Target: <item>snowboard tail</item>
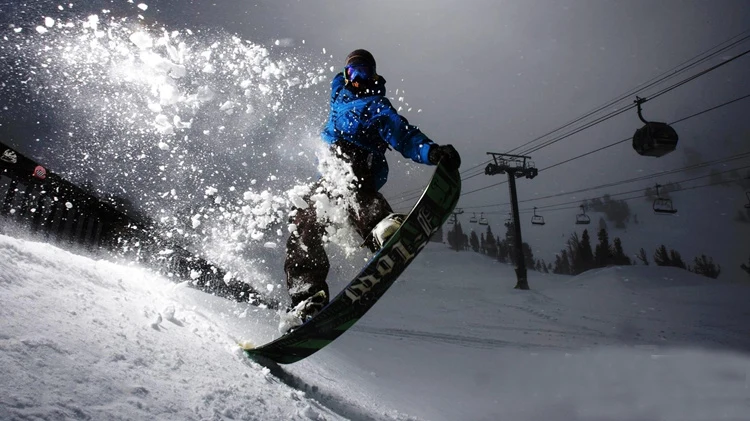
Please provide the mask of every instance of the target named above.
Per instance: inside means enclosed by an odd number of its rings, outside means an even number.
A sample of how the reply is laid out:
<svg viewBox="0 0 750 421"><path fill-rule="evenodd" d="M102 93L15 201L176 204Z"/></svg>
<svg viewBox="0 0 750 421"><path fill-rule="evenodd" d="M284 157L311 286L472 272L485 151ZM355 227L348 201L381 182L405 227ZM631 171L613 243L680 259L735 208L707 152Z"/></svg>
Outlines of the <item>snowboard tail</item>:
<svg viewBox="0 0 750 421"><path fill-rule="evenodd" d="M301 360L318 351L330 343L356 323L389 288L429 241L430 237L440 228L450 215L457 203L460 195L461 181L458 170L449 171L442 164L438 164L432 179L417 202L400 227L351 282L323 309L310 320L291 332L271 342L256 348L246 348L245 352L250 358L259 357L263 360L270 360L282 364L290 364Z"/></svg>

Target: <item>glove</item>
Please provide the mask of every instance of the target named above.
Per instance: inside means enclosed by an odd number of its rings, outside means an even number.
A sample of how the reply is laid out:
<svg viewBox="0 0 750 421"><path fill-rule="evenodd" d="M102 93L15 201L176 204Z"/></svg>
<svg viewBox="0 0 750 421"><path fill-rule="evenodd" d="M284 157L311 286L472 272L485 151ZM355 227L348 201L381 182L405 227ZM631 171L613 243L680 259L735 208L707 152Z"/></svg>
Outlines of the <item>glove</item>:
<svg viewBox="0 0 750 421"><path fill-rule="evenodd" d="M442 161L446 168L450 170L457 170L461 164L461 159L459 154L452 145L442 145L433 144L428 153L428 158L431 163L436 165Z"/></svg>

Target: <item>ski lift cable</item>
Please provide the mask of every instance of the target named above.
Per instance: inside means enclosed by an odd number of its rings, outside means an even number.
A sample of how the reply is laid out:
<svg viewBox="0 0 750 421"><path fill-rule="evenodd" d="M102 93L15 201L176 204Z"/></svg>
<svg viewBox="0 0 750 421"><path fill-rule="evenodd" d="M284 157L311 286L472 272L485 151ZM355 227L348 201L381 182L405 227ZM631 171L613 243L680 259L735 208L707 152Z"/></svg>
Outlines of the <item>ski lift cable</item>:
<svg viewBox="0 0 750 421"><path fill-rule="evenodd" d="M576 160L606 149L611 147L628 141L633 137L629 137L605 146L582 154L560 162L541 169L539 169L539 173ZM677 124L711 111L712 111L745 99L750 98L750 94L748 94L725 102L710 108L679 119L669 124ZM462 192L461 196L467 195L491 188L499 185L507 183L507 181L502 181L490 185L466 192Z"/></svg>
<svg viewBox="0 0 750 421"><path fill-rule="evenodd" d="M595 186L578 190L527 199L521 200L517 203L525 203L558 197L562 197L610 187L615 187L621 185L639 181L643 181L695 169L706 167L717 164L750 157L750 151L728 157L661 172L654 173L647 175ZM680 183L692 181L718 174L721 174L735 170L741 170L750 167L748 166L697 177L676 182ZM476 209L490 207L510 206L509 202L503 203L469 207L464 207L464 209ZM536 207L541 210L544 207Z"/></svg>
<svg viewBox="0 0 750 421"><path fill-rule="evenodd" d="M620 181L600 185L584 189L541 197L522 200L518 203L540 200L548 198L556 197L604 188L612 187L637 181L641 181L690 170L706 167L720 163L723 163L745 158L750 157L750 151L717 160L703 162L685 167L659 172Z"/></svg>
<svg viewBox="0 0 750 421"><path fill-rule="evenodd" d="M580 208L580 200L576 200L542 207L536 206L537 210L542 209L547 213L556 211L578 209ZM743 178L737 178L729 180L724 180L720 182L711 182L704 184L693 186L676 188L668 193L670 194L680 192L702 188L716 186L741 180ZM582 200L589 200L602 199L606 196L612 197L615 196L622 196L630 194L636 194L635 196L624 198L619 200L628 201L638 199L642 199L647 196L643 193L643 189L642 189L606 195L584 199ZM526 214L533 213L533 208L519 209L519 214ZM489 214L501 214L505 211L493 211L485 213ZM750 168L750 166L745 166L745 167L734 169L737 170ZM677 183L686 182L684 181L678 181Z"/></svg>
<svg viewBox="0 0 750 421"><path fill-rule="evenodd" d="M727 64L744 56L749 53L750 53L750 49L749 49L726 60L700 72L688 78L658 92L652 95L648 98L643 101L644 102L658 97L674 89L700 77Z"/></svg>
<svg viewBox="0 0 750 421"><path fill-rule="evenodd" d="M524 151L522 155L528 155L560 141L580 132L637 107L634 103L622 109L613 111L569 132ZM647 98L643 99L642 103L649 101L662 95L725 65L750 53L750 49L745 51L718 64L702 71L692 76L661 90ZM462 174L485 165L490 161L486 161L482 163L469 168L463 171ZM466 179L472 178L482 174L481 172L469 176ZM406 192L415 192L418 196L419 189L414 189ZM744 97L729 102L735 102L745 98ZM611 145L610 146L627 141L627 139ZM669 77L671 77L687 69L686 68ZM750 39L750 35L741 40ZM403 200L414 200L411 197ZM515 150L520 148L514 148L511 152ZM688 118L677 120L682 121ZM532 142L528 142L524 145L527 145ZM703 114L701 112L695 115ZM651 86L650 85L640 90ZM711 111L707 110L703 112Z"/></svg>
<svg viewBox="0 0 750 421"><path fill-rule="evenodd" d="M551 145L574 135L614 117L629 111L638 106L633 104L631 105L619 110L613 111L595 120L564 134L549 140L537 146L522 152L523 155L529 155Z"/></svg>
<svg viewBox="0 0 750 421"><path fill-rule="evenodd" d="M526 155L531 154L571 136L605 121L618 115L637 107L637 103L617 111L614 111L591 122L583 126L562 135L556 138L552 139L523 152ZM642 98L641 104L667 93L679 87L737 59L749 53L750 49L723 62L702 71L688 78L678 82L654 94L647 98Z"/></svg>
<svg viewBox="0 0 750 421"><path fill-rule="evenodd" d="M603 122L618 115L637 107L636 103L619 110L611 112L581 127L575 129L569 132L544 142L543 143L522 152L522 154L527 155L531 154L560 141L580 132ZM735 56L676 83L646 98L642 99L641 103L644 103L667 93L704 75L736 60L749 53L750 49Z"/></svg>
<svg viewBox="0 0 750 421"><path fill-rule="evenodd" d="M667 175L671 173L683 171L733 160L747 157L750 153L750 152L740 154L729 157L685 167L657 173L647 176L643 176L618 182L612 183L614 185L623 184L644 179ZM501 181L501 182L467 192L461 194L462 196L503 184L507 183L507 181ZM586 153L546 168L544 169L548 169L593 153L594 151ZM472 209L495 206L508 205L506 204L487 205L468 207L464 207L467 209ZM576 192L586 191L606 187L612 187L608 185L604 185L581 190ZM543 198L535 198L519 201L519 203L534 200L539 200ZM619 141L605 147L605 148L610 147L622 142L624 141ZM568 192L560 195L570 194L573 192ZM598 150L604 149L603 147Z"/></svg>
<svg viewBox="0 0 750 421"><path fill-rule="evenodd" d="M589 201L598 198L600 199L606 196L611 197L635 193L639 192L643 192L644 188L640 188L629 191L604 195L592 198L577 199L575 200L558 204L552 205L537 206L537 209L548 209L553 208L556 206L565 205L575 203L581 203L581 201ZM701 179L723 174L734 171L738 171L746 169L750 169L750 165L746 165L746 166L734 168L716 173L676 181L673 183L678 184L685 183ZM719 183L713 183L717 185L733 181L735 180L727 180ZM683 188L679 188L669 192L684 190Z"/></svg>
<svg viewBox="0 0 750 421"><path fill-rule="evenodd" d="M569 159L538 170L541 172L556 167L575 160L592 154L611 147L631 140L632 136L605 146ZM671 125L677 124L703 114L739 101L750 98L750 94L742 96L707 109L693 114L669 123Z"/></svg>
<svg viewBox="0 0 750 421"><path fill-rule="evenodd" d="M621 95L615 99L576 119L535 139L510 150L508 154L514 151L572 125L637 93L656 85L720 54L750 39L750 35L742 36L748 33L750 28L679 64L671 69L659 75ZM734 57L690 78L660 92L648 99L652 99L717 68L747 53L746 52ZM623 110L619 110L599 118L593 124L589 123L584 127L566 135L570 136L633 108L633 105ZM461 172L462 175L474 169L482 167L492 161L485 161ZM414 192L421 192L421 189L414 189L399 193L396 195L405 195ZM464 178L464 180L484 174L480 172ZM529 154L542 148L538 147L522 154ZM722 47L726 42L731 44ZM711 53L716 48L720 49ZM741 36L739 40L733 41ZM413 200L412 197L406 200Z"/></svg>
<svg viewBox="0 0 750 421"><path fill-rule="evenodd" d="M705 110L698 112L675 121L669 124L676 124L698 116L748 98L750 98L750 94L748 94L723 103ZM585 153L561 162L552 165L538 170L541 172L573 161L627 141L631 139L630 137L624 139L594 150ZM503 184L507 183L507 181L501 181L501 182L493 184L460 194L463 196L467 195ZM416 193L416 196L402 199L395 202L396 204L412 200L420 195ZM619 114L635 107L634 105L615 113ZM577 130L580 131L592 126L590 125ZM734 58L749 53L749 50ZM731 59L719 65L727 64ZM552 139L555 142L563 139L563 137L556 140ZM569 133L566 137L576 133ZM713 69L718 68L714 65ZM667 92L663 91L660 95ZM604 118L612 118L605 116ZM592 124L599 124L597 122ZM477 174L471 177L479 175ZM527 153L535 152L533 151Z"/></svg>
<svg viewBox="0 0 750 421"><path fill-rule="evenodd" d="M413 189L394 195L395 196L400 196L400 199L393 199L391 205L397 205L407 202L411 202L417 198L420 197L423 192L423 189ZM466 177L462 177L462 183L468 180L481 175L485 175L484 170L472 175ZM488 163L492 161L487 161Z"/></svg>
<svg viewBox="0 0 750 421"><path fill-rule="evenodd" d="M699 112L677 120L668 124L672 125L677 124L684 121L703 114L733 103L745 99L750 98L750 94L748 94L743 96L726 102L721 104Z"/></svg>
<svg viewBox="0 0 750 421"><path fill-rule="evenodd" d="M709 162L676 169L612 183L587 188L569 192L555 194L547 196L521 200L517 203L526 203L541 200L581 193L608 187L613 187L638 181L642 181L688 170L744 158L750 157L750 151L743 154ZM685 183L703 178L719 175L734 171L739 171L750 167L750 165L718 172L677 181L674 183ZM509 202L507 203L499 203L492 205L474 206L466 207L463 209L476 209L489 207L510 206ZM570 202L565 202L561 205L566 205L570 203L580 203L581 200L593 200L591 199L577 199ZM546 209L552 207L559 206L556 204L535 207L538 209ZM611 196L626 194L641 191L642 189L627 192L607 195ZM498 211L496 212L485 212L488 213L496 213L505 211Z"/></svg>
<svg viewBox="0 0 750 421"><path fill-rule="evenodd" d="M670 194L675 193L720 185L728 182L732 182L740 180L739 178L737 179L727 180L720 182L711 182L694 186L683 187L670 191ZM546 213L564 210L578 209L579 206L572 205L574 206L568 206L556 208L545 208ZM638 199L643 199L645 196L642 190L631 192L632 193L641 193L634 196L621 199L623 201L628 201ZM525 214L533 212L529 209L518 210L520 214ZM590 200L603 198L604 196L588 199ZM626 192L624 193L618 193L618 195L622 195L629 194ZM615 195L609 195L610 197ZM750 168L749 166L745 168Z"/></svg>
<svg viewBox="0 0 750 421"><path fill-rule="evenodd" d="M462 176L462 182L467 180L484 174L484 167L493 160L487 160L483 162L460 172ZM418 197L422 195L423 189L421 188L416 188L397 193L392 196L400 196L402 198L393 202L398 203L405 201L409 201L413 200ZM481 169L474 174L467 176L463 176L463 175L477 169Z"/></svg>
<svg viewBox="0 0 750 421"><path fill-rule="evenodd" d="M462 175L467 173L475 169L481 169L482 172L479 174L483 174L484 168L488 163L492 162L492 160L487 160L483 162L460 172Z"/></svg>
<svg viewBox="0 0 750 421"><path fill-rule="evenodd" d="M691 64L688 64L715 49L749 32L750 28L709 49L679 64L673 68L665 72L622 94L615 99L600 106L578 118L519 146L510 150L508 153L515 151L574 124L591 116L625 99L629 99L633 95L658 84L706 61L750 39L750 34L744 37L727 45Z"/></svg>

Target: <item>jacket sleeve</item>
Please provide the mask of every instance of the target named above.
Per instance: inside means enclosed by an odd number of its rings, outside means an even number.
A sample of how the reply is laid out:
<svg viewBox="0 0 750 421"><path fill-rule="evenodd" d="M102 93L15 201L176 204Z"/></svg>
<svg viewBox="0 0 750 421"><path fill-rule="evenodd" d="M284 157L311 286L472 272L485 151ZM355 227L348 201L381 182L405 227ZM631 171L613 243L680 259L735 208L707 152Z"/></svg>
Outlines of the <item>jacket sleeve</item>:
<svg viewBox="0 0 750 421"><path fill-rule="evenodd" d="M345 85L345 81L344 77L343 72L340 72L333 77L331 84L331 93L330 102L332 105L341 90Z"/></svg>
<svg viewBox="0 0 750 421"><path fill-rule="evenodd" d="M377 104L378 109L375 111L377 127L381 137L392 147L401 153L404 157L409 158L418 163L433 165L429 162L428 155L430 148L434 143L415 126L409 124L408 120L399 114L393 107L388 99L384 97Z"/></svg>

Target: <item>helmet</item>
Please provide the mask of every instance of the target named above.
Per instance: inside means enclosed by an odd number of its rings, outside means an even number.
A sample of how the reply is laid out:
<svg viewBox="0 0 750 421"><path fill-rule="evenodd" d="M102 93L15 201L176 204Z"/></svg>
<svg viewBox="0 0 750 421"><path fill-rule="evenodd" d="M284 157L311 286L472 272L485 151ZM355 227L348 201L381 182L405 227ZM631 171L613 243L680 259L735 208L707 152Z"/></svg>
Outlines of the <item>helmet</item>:
<svg viewBox="0 0 750 421"><path fill-rule="evenodd" d="M362 49L358 49L353 51L346 57L344 75L347 82L352 82L357 79L364 81L377 79L376 64L374 57L369 51Z"/></svg>
<svg viewBox="0 0 750 421"><path fill-rule="evenodd" d="M369 51L362 49L358 49L351 52L346 58L345 66L357 64L358 65L366 65L375 68L376 64L375 60L373 56Z"/></svg>

